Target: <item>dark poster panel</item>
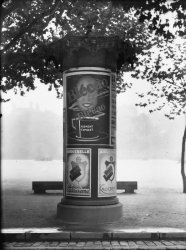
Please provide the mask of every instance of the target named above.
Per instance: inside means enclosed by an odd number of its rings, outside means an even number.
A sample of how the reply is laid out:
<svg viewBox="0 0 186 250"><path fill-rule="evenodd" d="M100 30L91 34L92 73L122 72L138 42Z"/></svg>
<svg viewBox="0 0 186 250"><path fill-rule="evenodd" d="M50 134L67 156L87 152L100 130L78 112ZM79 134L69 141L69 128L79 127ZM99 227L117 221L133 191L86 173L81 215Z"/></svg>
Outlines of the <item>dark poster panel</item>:
<svg viewBox="0 0 186 250"><path fill-rule="evenodd" d="M79 73L70 75L70 73L66 78L66 97L67 119L67 144L93 144L102 145L100 144L109 145L110 143L110 133L111 129L110 120L110 96L111 86L110 75L98 74L93 74L89 73L85 74Z"/></svg>
<svg viewBox="0 0 186 250"><path fill-rule="evenodd" d="M110 135L111 137L110 144L114 146L116 145L116 78L115 74L112 74L111 88L110 99L110 108L111 112L110 113L111 135Z"/></svg>

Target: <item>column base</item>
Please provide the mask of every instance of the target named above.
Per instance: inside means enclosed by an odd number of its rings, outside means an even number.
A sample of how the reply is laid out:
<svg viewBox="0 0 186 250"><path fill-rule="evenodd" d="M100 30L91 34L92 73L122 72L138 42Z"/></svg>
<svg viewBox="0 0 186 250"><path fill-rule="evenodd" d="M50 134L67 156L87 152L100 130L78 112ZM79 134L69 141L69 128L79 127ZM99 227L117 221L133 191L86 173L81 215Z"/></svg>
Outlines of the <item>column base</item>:
<svg viewBox="0 0 186 250"><path fill-rule="evenodd" d="M64 223L71 224L88 224L90 225L97 224L112 223L117 221L122 217L123 213L123 205L120 203L112 205L98 206L83 206L69 205L61 203L59 203L57 207L57 217L63 221Z"/></svg>

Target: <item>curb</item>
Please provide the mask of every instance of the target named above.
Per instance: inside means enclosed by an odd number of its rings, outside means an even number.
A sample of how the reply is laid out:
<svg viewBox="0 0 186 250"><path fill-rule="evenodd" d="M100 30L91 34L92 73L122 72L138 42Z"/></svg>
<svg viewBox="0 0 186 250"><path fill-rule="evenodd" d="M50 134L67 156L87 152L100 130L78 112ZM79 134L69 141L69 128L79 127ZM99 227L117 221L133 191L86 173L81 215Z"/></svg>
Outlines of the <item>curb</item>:
<svg viewBox="0 0 186 250"><path fill-rule="evenodd" d="M1 234L3 241L7 242L12 241L79 241L98 240L103 241L124 240L186 240L186 232L172 232L168 233L156 232L140 232L135 233L135 232L130 233L124 232L77 232L79 231L73 232L68 231L70 232L64 231L66 232L44 233L37 233L31 232L27 231L29 232L19 233L1 233Z"/></svg>

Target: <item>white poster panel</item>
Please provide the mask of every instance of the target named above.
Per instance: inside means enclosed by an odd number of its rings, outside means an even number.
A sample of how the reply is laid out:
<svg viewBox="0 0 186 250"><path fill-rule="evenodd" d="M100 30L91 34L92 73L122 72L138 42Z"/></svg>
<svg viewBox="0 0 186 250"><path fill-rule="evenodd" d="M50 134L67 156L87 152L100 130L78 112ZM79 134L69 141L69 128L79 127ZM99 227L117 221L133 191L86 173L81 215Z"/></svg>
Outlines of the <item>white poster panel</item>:
<svg viewBox="0 0 186 250"><path fill-rule="evenodd" d="M116 150L114 149L98 149L98 197L107 197L116 196L117 189L116 176Z"/></svg>
<svg viewBox="0 0 186 250"><path fill-rule="evenodd" d="M91 197L91 149L87 148L67 148L67 176L66 181L67 179L66 188L66 194L67 196L86 197Z"/></svg>

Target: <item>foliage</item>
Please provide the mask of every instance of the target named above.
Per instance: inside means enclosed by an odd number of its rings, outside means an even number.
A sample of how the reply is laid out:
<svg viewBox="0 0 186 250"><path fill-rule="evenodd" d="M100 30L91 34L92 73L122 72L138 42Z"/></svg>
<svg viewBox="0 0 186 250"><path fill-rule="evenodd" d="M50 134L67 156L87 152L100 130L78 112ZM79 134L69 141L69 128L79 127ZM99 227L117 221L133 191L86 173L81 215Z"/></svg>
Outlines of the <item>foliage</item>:
<svg viewBox="0 0 186 250"><path fill-rule="evenodd" d="M184 0L178 1L172 1L160 0L149 1L149 4L146 4L146 1L138 1L132 0L130 6L133 5L135 9L142 8L135 13L140 13L139 17L139 21L143 22L148 21L148 29L153 33L150 37L151 41L151 46L147 46L137 55L138 60L132 73L133 78L148 80L149 87L146 93L142 92L138 94L141 98L141 102L137 103L136 106L147 107L150 113L157 110L164 108L166 113L165 115L170 119L174 119L175 116L185 113L186 99L186 35L185 31L186 23L186 3ZM116 5L120 4L125 7L127 1L113 1ZM162 19L163 15L165 15L166 19Z"/></svg>
<svg viewBox="0 0 186 250"><path fill-rule="evenodd" d="M152 0L148 1L138 0L122 0L103 1L99 0L95 1L77 0L55 0L51 1L47 0L5 0L1 9L1 14L2 36L1 35L2 81L1 88L4 93L11 90L22 95L27 91L35 89L34 80L38 77L43 84L48 84L50 90L55 87L59 98L62 93L62 76L59 65L55 65L55 60L48 59L48 54L50 54L51 44L69 34L76 35L84 35L91 32L95 35L117 35L124 41L130 43L135 50L136 56L138 60L134 62L134 57L122 66L118 76L117 88L118 92L125 91L127 87L131 87L131 84L122 78L123 72L128 71L133 71L133 76L137 78L146 78L154 88L147 94L158 99L163 95L173 106L172 113L176 114L180 114L185 102L184 65L180 67L180 63L183 59L184 52L184 48L178 45L172 46L178 37L182 37L183 41L186 34L186 15L185 13L186 5L184 0L167 1L165 0ZM164 67L164 60L163 55L170 59L173 65L171 69L167 70ZM152 57L155 53L154 48L160 50L152 63ZM174 18L173 24L170 17L170 12ZM149 102L144 102L139 105L147 105ZM177 57L177 51L181 51ZM167 16L166 20L163 16Z"/></svg>
<svg viewBox="0 0 186 250"><path fill-rule="evenodd" d="M184 39L178 38L173 41L165 42L162 38L154 37L154 46L149 50L143 50L143 58L136 68L132 75L135 77L145 79L147 80L150 86L149 90L145 93L140 93L139 95L141 98L141 102L135 105L143 107L148 107L150 113L157 110L161 110L162 108L166 108L166 116L173 120L175 116L185 113L186 97L186 40Z"/></svg>
<svg viewBox="0 0 186 250"><path fill-rule="evenodd" d="M148 27L151 31L155 31L155 35L160 35L167 39L173 38L174 34L169 30L165 30L167 29L165 28L170 26L168 19L166 23L162 22L161 15L165 15L169 13L170 12L174 12L175 10L177 15L177 19L174 23L174 26L180 28L177 33L182 36L185 35L185 31L180 29L185 26L186 22L186 13L185 15L184 11L186 8L186 4L185 0L177 0L173 1L165 0L151 0L147 1L143 0L130 0L132 1L124 0L114 0L112 1L115 7L116 6L122 6L124 10L131 8L131 6L135 8L137 10L136 14L140 14L139 17L139 21L142 22L146 21L150 22Z"/></svg>

